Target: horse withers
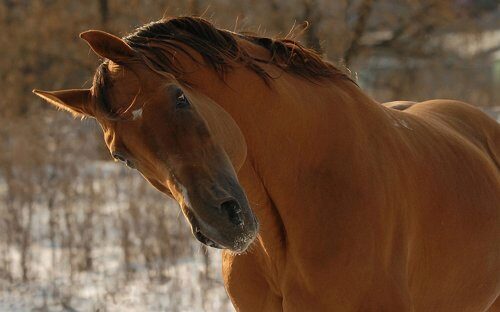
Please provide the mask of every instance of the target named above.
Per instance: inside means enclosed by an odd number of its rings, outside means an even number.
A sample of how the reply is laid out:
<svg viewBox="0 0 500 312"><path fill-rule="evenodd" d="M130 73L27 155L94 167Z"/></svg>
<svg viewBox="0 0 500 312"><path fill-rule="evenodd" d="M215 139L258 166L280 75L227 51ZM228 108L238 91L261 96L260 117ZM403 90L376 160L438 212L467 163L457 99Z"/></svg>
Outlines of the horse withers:
<svg viewBox="0 0 500 312"><path fill-rule="evenodd" d="M296 42L239 34L219 29L201 18L181 17L158 21L144 26L123 39L94 29L80 35L105 60L97 69L91 89L34 92L49 102L76 115L94 117L102 127L106 143L113 157L136 169L158 190L177 199L198 241L223 250L223 276L227 291L236 309L245 311L499 311L500 284L500 125L475 108L459 101L437 100L418 103L400 102L383 106L366 96L346 74Z"/></svg>

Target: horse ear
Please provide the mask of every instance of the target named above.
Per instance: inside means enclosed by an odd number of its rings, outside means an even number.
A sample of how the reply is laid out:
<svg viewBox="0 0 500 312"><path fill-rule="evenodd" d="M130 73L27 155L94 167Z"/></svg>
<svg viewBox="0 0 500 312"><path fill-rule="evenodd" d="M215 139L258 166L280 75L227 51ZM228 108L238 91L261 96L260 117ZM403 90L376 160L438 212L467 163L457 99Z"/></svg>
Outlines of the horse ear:
<svg viewBox="0 0 500 312"><path fill-rule="evenodd" d="M136 54L134 50L123 40L111 34L102 31L96 30L90 30L81 33L79 37L86 41L94 52L100 56L107 59L119 64L124 61L135 56Z"/></svg>
<svg viewBox="0 0 500 312"><path fill-rule="evenodd" d="M56 91L43 91L34 89L33 93L45 100L51 104L57 107L65 110L71 113L75 116L82 117L89 116L94 117L93 113L90 109L91 97L91 93L90 89L76 89Z"/></svg>

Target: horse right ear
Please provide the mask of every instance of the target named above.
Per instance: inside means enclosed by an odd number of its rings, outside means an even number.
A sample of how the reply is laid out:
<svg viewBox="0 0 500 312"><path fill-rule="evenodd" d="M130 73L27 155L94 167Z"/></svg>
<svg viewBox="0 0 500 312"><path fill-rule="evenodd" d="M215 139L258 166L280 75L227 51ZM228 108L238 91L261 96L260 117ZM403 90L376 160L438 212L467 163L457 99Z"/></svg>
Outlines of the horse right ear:
<svg viewBox="0 0 500 312"><path fill-rule="evenodd" d="M33 93L40 97L49 103L59 108L67 111L71 113L77 117L83 117L88 116L93 117L94 115L90 108L91 98L91 93L90 89L76 89L56 91L43 91L34 89Z"/></svg>
<svg viewBox="0 0 500 312"><path fill-rule="evenodd" d="M123 40L111 34L102 31L96 30L91 30L80 33L80 37L87 42L93 51L97 54L102 57L110 60L118 64L136 56L136 52Z"/></svg>

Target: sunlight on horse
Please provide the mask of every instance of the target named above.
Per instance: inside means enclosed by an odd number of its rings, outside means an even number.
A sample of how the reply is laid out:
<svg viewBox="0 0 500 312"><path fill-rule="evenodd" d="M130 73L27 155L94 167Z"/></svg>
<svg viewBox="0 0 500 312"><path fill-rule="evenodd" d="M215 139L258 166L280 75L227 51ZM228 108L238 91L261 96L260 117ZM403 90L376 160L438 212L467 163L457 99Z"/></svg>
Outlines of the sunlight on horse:
<svg viewBox="0 0 500 312"><path fill-rule="evenodd" d="M102 127L105 141L113 157L140 172L154 187L177 200L197 239L208 246L225 249L223 257L223 273L226 290L238 311L493 311L500 289L500 126L476 108L458 101L394 102L386 107L369 98L348 76L313 52L290 40L275 40L225 31L200 18L183 17L162 20L142 27L123 39L94 29L80 35L98 55L106 59L97 70L92 88L51 92L34 90L36 94L53 104L78 116L93 116Z"/></svg>

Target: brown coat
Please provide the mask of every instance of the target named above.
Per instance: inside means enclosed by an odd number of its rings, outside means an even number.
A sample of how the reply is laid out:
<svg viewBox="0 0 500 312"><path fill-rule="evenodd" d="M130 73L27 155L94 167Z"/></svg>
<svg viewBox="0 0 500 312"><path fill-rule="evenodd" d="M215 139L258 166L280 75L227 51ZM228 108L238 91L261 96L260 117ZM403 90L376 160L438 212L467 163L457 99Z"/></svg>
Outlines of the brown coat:
<svg viewBox="0 0 500 312"><path fill-rule="evenodd" d="M321 61L317 55L293 42L237 35L219 30L201 19L180 18L158 22L165 32L161 38L154 36L154 25L125 40L97 31L81 34L94 51L110 61L103 64L92 89L36 93L52 103L74 113L96 117L103 128L106 142L111 151L132 164L157 188L178 200L197 238L205 244L224 249L223 276L228 293L238 311L498 311L500 285L500 125L469 104L448 100L435 100L418 103L398 103L394 109L380 105L368 97L351 81L330 64ZM178 37L167 37L178 30Z"/></svg>

